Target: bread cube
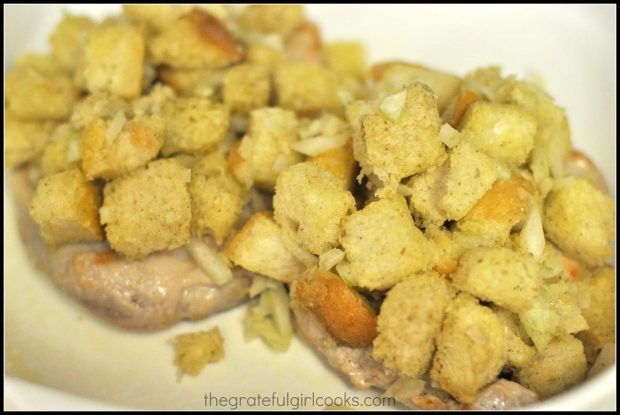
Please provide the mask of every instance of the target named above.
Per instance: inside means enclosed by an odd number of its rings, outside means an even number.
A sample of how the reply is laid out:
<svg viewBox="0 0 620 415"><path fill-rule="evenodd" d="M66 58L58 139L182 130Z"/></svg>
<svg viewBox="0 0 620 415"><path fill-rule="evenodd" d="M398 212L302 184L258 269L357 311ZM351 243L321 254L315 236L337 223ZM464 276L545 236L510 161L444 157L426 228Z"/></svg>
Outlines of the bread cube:
<svg viewBox="0 0 620 415"><path fill-rule="evenodd" d="M41 159L41 170L44 176L75 168L80 166L79 157L80 159L79 151L80 133L68 124L61 125L52 133L50 141L45 147Z"/></svg>
<svg viewBox="0 0 620 415"><path fill-rule="evenodd" d="M399 196L393 198L376 200L370 203L361 210L347 217L343 224L343 235L339 239L345 251L346 258L349 262L354 285L368 289L388 289L400 281L418 272L428 269L432 266L432 245L415 225L407 208L405 199Z"/></svg>
<svg viewBox="0 0 620 415"><path fill-rule="evenodd" d="M352 142L350 139L345 145L336 148L308 158L307 160L320 166L336 177L341 184L343 189L351 191L353 190L354 180L357 167L353 154Z"/></svg>
<svg viewBox="0 0 620 415"><path fill-rule="evenodd" d="M164 30L170 25L182 16L190 12L193 6L189 5L168 4L135 4L131 5L123 5L123 14L133 22L146 24L152 31L159 32Z"/></svg>
<svg viewBox="0 0 620 415"><path fill-rule="evenodd" d="M158 68L158 74L160 79L177 93L181 95L208 98L212 100L218 97L221 91L226 71L223 69L176 69L165 66Z"/></svg>
<svg viewBox="0 0 620 415"><path fill-rule="evenodd" d="M35 222L39 225L42 236L49 250L67 243L98 241L103 240L103 235L99 221L99 207L101 203L99 191L95 185L87 181L79 169L75 168L70 170L43 177L38 183L30 205L30 213Z"/></svg>
<svg viewBox="0 0 620 415"><path fill-rule="evenodd" d="M336 111L341 109L342 105L337 93L337 86L334 74L327 69L317 64L302 62L289 62L278 64L274 70L274 85L277 105L283 108L292 110L302 114L310 114L322 111Z"/></svg>
<svg viewBox="0 0 620 415"><path fill-rule="evenodd" d="M615 269L607 267L599 271L593 276L584 278L580 285L581 287L580 292L581 294L579 303L582 313L588 324L588 330L584 333L588 339L597 349L602 347L606 343L615 343Z"/></svg>
<svg viewBox="0 0 620 415"><path fill-rule="evenodd" d="M36 72L46 75L58 75L67 74L67 72L60 62L56 58L55 56L50 54L28 53L19 56L15 61L14 68L18 70L32 69Z"/></svg>
<svg viewBox="0 0 620 415"><path fill-rule="evenodd" d="M165 65L178 69L213 69L222 68L240 61L243 57L242 48L219 20L205 11L195 8L191 12L168 24L161 32L150 39L148 46L149 55L155 64Z"/></svg>
<svg viewBox="0 0 620 415"><path fill-rule="evenodd" d="M50 38L52 50L54 56L64 69L73 72L77 70L83 58L87 40L89 34L96 25L89 17L83 16L76 16L65 14L62 21L56 26Z"/></svg>
<svg viewBox="0 0 620 415"><path fill-rule="evenodd" d="M530 345L531 341L519 321L518 315L500 307L493 307L494 311L502 323L504 330L505 346L506 348L505 353L508 367L514 368L521 368L527 365L533 360L537 353L536 349Z"/></svg>
<svg viewBox="0 0 620 415"><path fill-rule="evenodd" d="M282 231L269 212L257 212L251 216L241 229L228 240L223 250L232 262L248 270L285 282L291 282L305 271L305 266L287 249L282 237Z"/></svg>
<svg viewBox="0 0 620 415"><path fill-rule="evenodd" d="M303 5L289 5L275 4L273 5L251 5L246 7L241 14L239 18L239 24L241 28L248 32L271 33L276 33L282 35L286 35L305 20Z"/></svg>
<svg viewBox="0 0 620 415"><path fill-rule="evenodd" d="M325 55L328 67L338 75L342 77L350 77L358 79L363 78L366 70L365 55L364 49L362 44L358 42L332 42L327 45L325 49Z"/></svg>
<svg viewBox="0 0 620 415"><path fill-rule="evenodd" d="M191 171L175 161L162 159L150 163L146 166L124 176L115 179L107 183L104 189L104 202L100 211L101 223L105 225L107 238L113 249L131 259L140 259L153 252L181 247L190 241L191 201L188 187L191 179Z"/></svg>
<svg viewBox="0 0 620 415"><path fill-rule="evenodd" d="M543 224L546 235L552 241L566 254L582 261L590 267L603 265L605 257L612 254L611 246L614 236L614 204L611 198L597 189L585 179L566 178L556 183L545 201Z"/></svg>
<svg viewBox="0 0 620 415"><path fill-rule="evenodd" d="M517 379L523 386L536 392L542 399L558 393L584 380L587 368L586 358L584 352L583 343L570 335L561 338L557 338L550 342L543 352L538 354L529 364L517 371Z"/></svg>
<svg viewBox="0 0 620 415"><path fill-rule="evenodd" d="M110 122L99 118L87 125L82 134L80 141L80 156L82 160L82 169L89 180L96 178L111 179L146 165L151 160L155 158L162 146L164 134L164 123L160 116L137 117L127 122L124 113L120 112Z"/></svg>
<svg viewBox="0 0 620 415"><path fill-rule="evenodd" d="M93 30L90 34L85 52L83 72L87 87L91 93L105 91L124 98L134 98L139 96L142 90L142 85L144 70L145 42L142 30L131 25L119 23L102 25Z"/></svg>
<svg viewBox="0 0 620 415"><path fill-rule="evenodd" d="M269 70L264 66L248 64L241 64L233 67L227 71L224 78L223 91L223 102L234 112L247 112L254 109L268 106L270 95L270 77Z"/></svg>
<svg viewBox="0 0 620 415"><path fill-rule="evenodd" d="M288 61L312 62L321 64L323 60L323 47L320 30L318 26L311 22L304 22L298 26L288 34L284 40L284 53Z"/></svg>
<svg viewBox="0 0 620 415"><path fill-rule="evenodd" d="M228 132L229 122L229 112L227 107L221 104L212 104L207 98L191 98L187 97L168 101L162 111L162 115L166 121L166 136L162 149L162 154L166 156L180 152L199 154L207 152L215 148L220 142L224 140Z"/></svg>
<svg viewBox="0 0 620 415"><path fill-rule="evenodd" d="M4 142L5 166L11 167L37 159L41 154L47 143L49 142L51 134L56 124L50 121L25 121L18 118L9 111L5 111Z"/></svg>
<svg viewBox="0 0 620 415"><path fill-rule="evenodd" d="M247 63L252 64L261 65L271 69L272 68L279 63L283 62L285 59L284 53L282 49L266 43L264 42L250 41L246 47L245 59Z"/></svg>
<svg viewBox="0 0 620 415"><path fill-rule="evenodd" d="M475 399L478 392L486 385L495 380L505 362L505 343L503 327L501 321L489 308L479 305L477 300L466 294L461 294L448 306L442 329L437 341L437 347L429 377L462 403L472 403Z"/></svg>
<svg viewBox="0 0 620 415"><path fill-rule="evenodd" d="M92 122L99 118L106 119L112 119L119 111L128 114L131 112L130 104L124 99L106 92L97 92L89 95L74 106L71 116L70 121L72 125L75 129L82 129Z"/></svg>
<svg viewBox="0 0 620 415"><path fill-rule="evenodd" d="M448 173L449 167L449 163L445 162L440 166L435 166L431 167L423 173L411 177L406 183L407 192L410 196L410 209L418 221L425 226L432 225L441 226L447 219L447 214L440 205L443 195L444 186L442 186Z"/></svg>
<svg viewBox="0 0 620 415"><path fill-rule="evenodd" d="M293 236L303 248L317 255L337 246L341 231L341 223L346 216L355 210L355 200L349 191L343 190L339 182L333 175L314 163L306 162L293 165L286 169L278 176L273 201L275 219L285 231L291 232Z"/></svg>
<svg viewBox="0 0 620 415"><path fill-rule="evenodd" d="M378 320L378 328L379 334L373 343L373 357L382 361L385 367L396 370L400 374L404 376L417 377L425 373L430 365L435 346L435 339L439 335L444 318L445 309L452 300L455 294L446 279L433 272L428 272L410 276L390 289L381 307Z"/></svg>

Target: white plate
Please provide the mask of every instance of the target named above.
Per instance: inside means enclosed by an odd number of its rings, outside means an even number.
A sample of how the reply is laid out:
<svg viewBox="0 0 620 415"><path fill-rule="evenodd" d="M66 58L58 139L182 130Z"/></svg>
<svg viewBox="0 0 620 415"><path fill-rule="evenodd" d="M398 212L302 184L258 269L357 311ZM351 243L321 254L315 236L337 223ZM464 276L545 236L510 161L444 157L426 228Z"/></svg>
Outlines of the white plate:
<svg viewBox="0 0 620 415"><path fill-rule="evenodd" d="M244 306L196 323L182 323L170 329L155 333L139 334L117 330L101 322L61 293L42 275L35 271L25 257L16 229L12 201L5 190L5 273L5 361L8 374L4 398L5 408L34 409L116 409L121 408L200 409L213 408L213 399L207 407L203 396L234 399L276 395L281 400L289 394L289 404L279 408L293 409L291 398L308 399L303 407L312 408L312 393L316 409L324 406L316 397L333 399L346 396L370 397L378 395L376 391L356 391L325 365L319 356L295 338L289 353L273 354L258 341L243 343L240 320L245 310ZM393 58L408 59L460 74L485 64L501 64L506 72L523 76L534 73L544 78L549 91L568 112L575 146L586 151L602 169L615 196L616 137L615 122L616 100L615 77L616 73L615 6L498 6L310 5L307 13L320 23L326 39L359 39L366 45L370 61ZM60 18L62 8L99 17L104 13L119 11L119 5L5 6L5 69L22 51L46 51L45 41ZM172 349L168 340L178 333L217 326L225 337L226 358L222 362L207 366L201 375L177 382ZM538 405L538 409L615 409L616 366L571 391ZM257 408L253 401L246 401L245 408Z"/></svg>

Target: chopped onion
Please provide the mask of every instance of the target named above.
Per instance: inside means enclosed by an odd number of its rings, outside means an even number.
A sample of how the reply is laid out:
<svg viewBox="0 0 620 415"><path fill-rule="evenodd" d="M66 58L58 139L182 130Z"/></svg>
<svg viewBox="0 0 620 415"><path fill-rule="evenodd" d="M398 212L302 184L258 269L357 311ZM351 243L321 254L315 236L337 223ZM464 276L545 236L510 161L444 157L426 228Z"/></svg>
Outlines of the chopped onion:
<svg viewBox="0 0 620 415"><path fill-rule="evenodd" d="M114 140L122 130L127 120L125 115L123 111L118 111L114 117L110 122L107 129L106 134L106 139L109 141Z"/></svg>
<svg viewBox="0 0 620 415"><path fill-rule="evenodd" d="M68 162L73 162L79 160L80 160L80 140L78 139L73 139L69 141L67 148L67 152L66 156Z"/></svg>
<svg viewBox="0 0 620 415"><path fill-rule="evenodd" d="M354 101L353 97L349 91L345 90L339 90L338 92L338 96L343 106L347 107L348 106Z"/></svg>
<svg viewBox="0 0 620 415"><path fill-rule="evenodd" d="M299 245L291 234L292 231L284 227L281 234L283 242L286 247L294 257L308 267L316 266L318 263L318 258L314 255Z"/></svg>
<svg viewBox="0 0 620 415"><path fill-rule="evenodd" d="M442 142L449 148L453 148L462 141L462 133L455 129L449 124L445 122L440 129L439 136Z"/></svg>
<svg viewBox="0 0 620 415"><path fill-rule="evenodd" d="M342 147L347 142L348 138L345 134L340 136L320 136L307 139L291 144L291 149L308 156L316 156L336 148Z"/></svg>
<svg viewBox="0 0 620 415"><path fill-rule="evenodd" d="M232 272L225 262L220 257L214 248L210 246L200 239L192 239L188 245L188 249L193 259L201 269L216 285L220 286L224 285L232 280Z"/></svg>
<svg viewBox="0 0 620 415"><path fill-rule="evenodd" d="M252 282L249 291L250 298L253 298L264 291L271 288L277 288L279 282L271 278L266 277L261 275L256 275L252 278Z"/></svg>
<svg viewBox="0 0 620 415"><path fill-rule="evenodd" d="M343 260L339 262L336 266L336 270L341 279L349 286L351 287L355 286L355 280L352 273L350 268L350 264L347 260L343 259Z"/></svg>
<svg viewBox="0 0 620 415"><path fill-rule="evenodd" d="M389 96L385 98L380 106L381 111L391 120L395 123L399 121L406 102L407 93L406 89L400 92Z"/></svg>
<svg viewBox="0 0 620 415"><path fill-rule="evenodd" d="M537 260L541 259L545 246L545 239L543 227L539 209L535 204L533 204L524 223L520 236L524 245L523 245L532 256Z"/></svg>
<svg viewBox="0 0 620 415"><path fill-rule="evenodd" d="M383 396L392 397L400 402L410 403L414 399L420 396L426 386L426 382L424 380L417 378L401 377L396 381L383 393Z"/></svg>
<svg viewBox="0 0 620 415"><path fill-rule="evenodd" d="M283 170L289 165L289 158L284 154L279 154L274 162L272 167L272 171L277 174L278 174Z"/></svg>
<svg viewBox="0 0 620 415"><path fill-rule="evenodd" d="M292 338L293 328L287 293L282 283L270 284L270 288L265 289L261 294L259 302L250 306L243 322L244 326L244 336L247 341L259 336L271 349L282 352L288 350Z"/></svg>
<svg viewBox="0 0 620 415"><path fill-rule="evenodd" d="M345 255L344 251L339 249L335 248L322 253L319 257L319 268L323 270L327 270L327 271L331 269L343 260Z"/></svg>

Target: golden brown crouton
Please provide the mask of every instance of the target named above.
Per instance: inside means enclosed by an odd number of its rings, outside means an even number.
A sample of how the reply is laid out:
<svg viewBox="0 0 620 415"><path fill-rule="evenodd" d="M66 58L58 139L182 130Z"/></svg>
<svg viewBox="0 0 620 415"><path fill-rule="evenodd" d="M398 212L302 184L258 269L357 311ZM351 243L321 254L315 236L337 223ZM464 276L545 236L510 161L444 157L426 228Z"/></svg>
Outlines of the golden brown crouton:
<svg viewBox="0 0 620 415"><path fill-rule="evenodd" d="M453 233L445 229L435 225L427 225L425 231L425 236L433 243L435 252L434 259L434 269L439 273L443 275L449 275L456 271L458 266L458 260L464 251L465 248L453 239Z"/></svg>
<svg viewBox="0 0 620 415"><path fill-rule="evenodd" d="M245 59L247 63L261 65L270 68L270 69L279 63L284 61L285 59L284 53L282 49L273 45L267 44L263 42L249 42L246 49Z"/></svg>
<svg viewBox="0 0 620 415"><path fill-rule="evenodd" d="M191 179L191 171L175 161L162 159L150 163L145 167L107 183L104 189L104 203L100 211L102 224L106 225L106 236L112 248L129 258L139 259L155 251L177 248L187 243L190 237L191 203L188 187Z"/></svg>
<svg viewBox="0 0 620 415"><path fill-rule="evenodd" d="M231 148L228 154L227 161L228 168L238 182L242 184L247 189L251 189L253 182L252 173L250 169L248 161L243 158L239 153L239 149L241 145L241 141L237 141Z"/></svg>
<svg viewBox="0 0 620 415"><path fill-rule="evenodd" d="M289 62L278 64L274 69L274 86L278 106L304 114L309 114L321 111L337 111L343 106L337 94L337 87L334 74L325 68L317 64L302 62Z"/></svg>
<svg viewBox="0 0 620 415"><path fill-rule="evenodd" d="M132 5L123 5L123 14L133 22L146 24L149 28L157 32L162 31L182 16L190 12L192 8L192 5L166 4L134 4Z"/></svg>
<svg viewBox="0 0 620 415"><path fill-rule="evenodd" d="M79 167L79 147L80 135L78 131L73 128L68 124L62 124L52 133L51 140L46 146L41 157L41 168L43 175L48 175L71 169L75 167Z"/></svg>
<svg viewBox="0 0 620 415"><path fill-rule="evenodd" d="M37 121L27 121L21 120L16 117L9 111L5 111L4 142L5 166L12 167L33 160L40 156L44 148L48 142L52 132L55 127L55 123L50 121L45 122Z"/></svg>
<svg viewBox="0 0 620 415"><path fill-rule="evenodd" d="M99 191L95 185L88 182L80 170L77 168L44 177L38 182L30 207L30 213L35 222L39 224L42 236L48 248L53 249L60 245L71 242L94 241L100 241L103 235L99 221L99 215L98 210L101 202Z"/></svg>
<svg viewBox="0 0 620 415"><path fill-rule="evenodd" d="M353 190L354 179L357 165L353 156L352 141L348 140L346 144L340 147L327 151L315 156L309 157L308 161L315 163L334 175L340 182L343 189L351 191Z"/></svg>
<svg viewBox="0 0 620 415"><path fill-rule="evenodd" d="M479 390L496 378L505 362L504 352L505 346L503 327L498 317L489 309L478 304L477 300L466 294L460 294L448 307L446 311L447 315L437 342L437 350L434 356L430 377L459 401L465 403L473 403Z"/></svg>
<svg viewBox="0 0 620 415"><path fill-rule="evenodd" d="M285 282L291 282L305 270L305 266L287 249L282 237L282 232L269 212L257 212L248 220L240 230L227 241L224 251L232 262L248 270Z"/></svg>
<svg viewBox="0 0 620 415"><path fill-rule="evenodd" d="M124 98L134 98L140 95L142 88L142 83L144 71L144 59L145 49L144 36L141 29L127 24L111 24L99 26L90 33L86 47L83 73L88 90L92 93L102 91L106 91Z"/></svg>
<svg viewBox="0 0 620 415"><path fill-rule="evenodd" d="M536 119L526 111L514 105L493 103L480 101L471 105L462 121L462 131L468 134L472 144L492 157L503 160L510 166L518 166L524 163L533 147L537 124Z"/></svg>
<svg viewBox="0 0 620 415"><path fill-rule="evenodd" d="M321 63L323 56L323 48L320 31L316 24L309 22L304 22L287 35L284 41L284 52L288 60L293 61L297 61Z"/></svg>
<svg viewBox="0 0 620 415"><path fill-rule="evenodd" d="M304 10L302 5L286 5L276 4L274 5L251 5L244 9L239 18L239 24L241 28L249 32L274 33L285 35L304 21Z"/></svg>
<svg viewBox="0 0 620 415"><path fill-rule="evenodd" d="M148 47L151 58L155 64L162 64L179 69L215 69L225 67L241 60L243 56L241 48L222 23L212 15L202 10L194 9L190 13L170 23L157 35L150 40Z"/></svg>
<svg viewBox="0 0 620 415"><path fill-rule="evenodd" d="M180 95L193 96L212 99L219 97L224 80L226 71L223 69L176 69L164 66L158 68L158 75L162 81Z"/></svg>
<svg viewBox="0 0 620 415"><path fill-rule="evenodd" d="M340 77L351 77L357 79L363 78L366 70L365 55L364 49L362 44L357 42L334 42L327 45L325 52L327 66Z"/></svg>
<svg viewBox="0 0 620 415"><path fill-rule="evenodd" d="M295 280L291 288L291 298L297 301L313 313L320 322L337 342L342 343L355 348L370 345L377 334L377 317L365 298L356 291L345 284L340 277L330 272L318 270L312 270Z"/></svg>
<svg viewBox="0 0 620 415"><path fill-rule="evenodd" d="M378 328L379 334L373 343L373 357L382 360L386 367L396 370L402 375L414 377L419 376L427 371L435 348L435 340L440 331L444 318L444 312L455 293L446 280L435 273L429 272L411 276L397 284L391 289L381 307L378 320Z"/></svg>
<svg viewBox="0 0 620 415"><path fill-rule="evenodd" d="M208 152L217 146L227 135L229 123L229 112L227 107L221 104L212 104L207 98L179 98L166 102L162 111L162 115L166 121L166 138L162 148L162 154L166 156L179 152L198 154Z"/></svg>
<svg viewBox="0 0 620 415"><path fill-rule="evenodd" d="M553 189L549 194L545 202L543 222L545 232L548 238L567 254L582 261L589 266L599 266L603 264L605 257L612 254L610 246L614 236L614 204L612 199L598 190L584 179L567 178L556 182Z"/></svg>
<svg viewBox="0 0 620 415"><path fill-rule="evenodd" d="M65 14L62 21L56 27L50 38L53 55L62 66L67 70L73 72L78 68L84 55L84 51L90 31L95 27L95 23L89 18L85 16L74 16Z"/></svg>
<svg viewBox="0 0 620 415"><path fill-rule="evenodd" d="M586 375L587 365L582 342L569 335L551 341L542 353L538 354L530 363L517 372L517 380L524 386L534 391L544 398L556 394L581 381Z"/></svg>
<svg viewBox="0 0 620 415"><path fill-rule="evenodd" d="M125 119L124 113L120 112L112 120L107 122L102 119L97 119L86 126L82 134L80 142L80 154L82 161L82 169L89 180L96 178L110 179L124 174L144 165L156 157L163 143L164 129L164 121L158 116L146 117L137 117L129 121Z"/></svg>
<svg viewBox="0 0 620 415"><path fill-rule="evenodd" d="M264 66L248 64L241 64L233 67L227 71L224 78L223 91L223 102L234 112L247 112L254 109L268 106L270 95L270 75L268 69Z"/></svg>
<svg viewBox="0 0 620 415"><path fill-rule="evenodd" d="M282 227L284 231L291 232L294 238L307 250L318 255L338 245L338 240L341 234L341 223L345 216L355 210L355 200L349 191L343 189L336 178L321 167L313 163L306 162L293 165L286 169L278 176L273 201L275 219Z"/></svg>
<svg viewBox="0 0 620 415"><path fill-rule="evenodd" d="M125 100L108 92L98 92L89 95L74 106L71 116L70 121L74 128L79 130L84 128L93 121L99 118L106 119L110 119L116 115L119 111L129 115L131 109L129 103Z"/></svg>
<svg viewBox="0 0 620 415"><path fill-rule="evenodd" d="M615 269L606 267L591 277L584 278L581 284L581 294L579 303L582 313L588 324L588 329L585 333L586 337L598 348L602 347L606 343L615 343Z"/></svg>
<svg viewBox="0 0 620 415"><path fill-rule="evenodd" d="M370 203L361 210L346 218L343 225L343 234L340 240L350 264L352 277L355 285L370 289L386 289L417 272L430 268L432 264L431 244L425 239L421 231L415 227L404 198L397 196L390 199L382 199Z"/></svg>
<svg viewBox="0 0 620 415"><path fill-rule="evenodd" d="M453 96L446 107L441 113L442 119L456 129L460 125L461 119L472 103L482 100L482 95L472 88L464 87L466 88L461 88L457 95Z"/></svg>

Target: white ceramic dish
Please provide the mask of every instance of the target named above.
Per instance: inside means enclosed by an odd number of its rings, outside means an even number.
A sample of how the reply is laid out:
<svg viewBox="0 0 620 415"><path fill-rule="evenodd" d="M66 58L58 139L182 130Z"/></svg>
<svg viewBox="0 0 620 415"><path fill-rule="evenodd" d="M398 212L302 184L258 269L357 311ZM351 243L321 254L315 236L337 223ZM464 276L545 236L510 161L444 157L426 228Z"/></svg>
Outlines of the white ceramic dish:
<svg viewBox="0 0 620 415"><path fill-rule="evenodd" d="M204 394L218 397L263 396L315 397L376 396L376 391L355 391L299 340L294 340L291 350L284 354L272 354L258 341L243 343L240 320L245 310L244 306L196 323L182 323L170 329L155 333L137 334L117 330L100 321L59 292L44 276L36 272L26 258L16 231L12 201L5 188L4 242L5 270L5 409L110 409L133 408L186 409L214 409L213 402L205 407ZM501 64L506 72L523 76L533 73L543 77L549 91L568 112L575 146L586 151L603 171L615 197L616 136L615 115L616 36L615 6L494 6L426 5L410 6L310 5L307 13L321 24L325 39L359 39L366 45L370 61L393 58L409 59L459 74L486 64ZM4 7L5 39L5 70L17 55L26 51L45 51L47 38L63 9L96 17L120 10L116 5L47 5L43 6L13 5ZM167 341L178 333L216 326L220 327L226 340L226 357L222 362L208 366L197 378L187 377L177 383L172 349ZM572 390L531 408L545 410L596 409L615 409L616 365ZM247 409L258 408L247 401ZM280 409L294 409L290 404Z"/></svg>

